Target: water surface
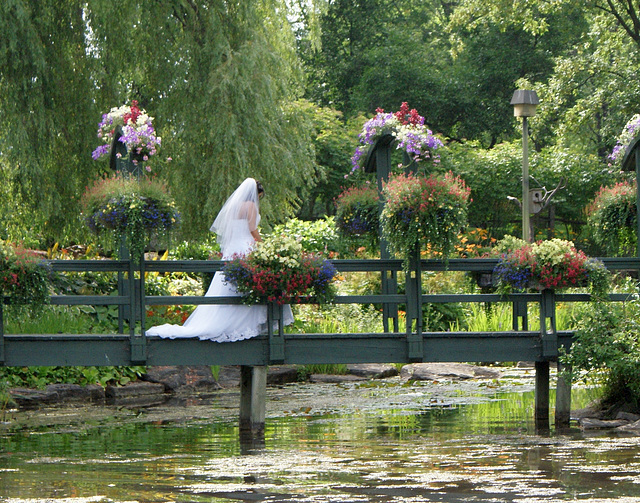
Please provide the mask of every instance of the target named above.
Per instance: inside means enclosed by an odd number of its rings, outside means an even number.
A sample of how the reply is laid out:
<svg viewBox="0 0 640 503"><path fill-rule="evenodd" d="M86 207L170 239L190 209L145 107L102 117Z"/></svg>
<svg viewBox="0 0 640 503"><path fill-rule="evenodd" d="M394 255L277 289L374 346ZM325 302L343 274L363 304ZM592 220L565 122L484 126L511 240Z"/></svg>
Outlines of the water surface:
<svg viewBox="0 0 640 503"><path fill-rule="evenodd" d="M237 426L238 390L224 391L202 399L192 399L138 409L119 407L60 408L7 414L0 431L0 500L12 503L51 502L59 503L120 502L460 502L640 502L640 436L609 431L584 432L575 426L568 432L537 435L533 423L533 372L506 370L502 379L428 383L406 383L398 379L342 384L299 384L269 388L264 448L250 449L240 444ZM590 389L574 390L576 406L583 406L590 398Z"/></svg>

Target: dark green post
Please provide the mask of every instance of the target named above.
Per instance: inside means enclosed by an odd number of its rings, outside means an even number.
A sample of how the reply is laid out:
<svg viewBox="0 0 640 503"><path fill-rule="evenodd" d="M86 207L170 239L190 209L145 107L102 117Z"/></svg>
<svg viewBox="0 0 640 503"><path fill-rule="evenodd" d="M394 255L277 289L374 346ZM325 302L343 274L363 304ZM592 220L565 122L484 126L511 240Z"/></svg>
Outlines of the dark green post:
<svg viewBox="0 0 640 503"><path fill-rule="evenodd" d="M391 145L393 141L393 136L388 135L380 138L371 150L372 155L365 164L367 171L371 171L373 168L372 161L375 161L375 167L378 191L380 195L379 208L379 216L384 206L384 202L381 195L383 187L383 183L387 181L391 172ZM398 332L399 328L398 309L397 304L383 303L383 331L389 332L389 320L393 320L393 328L394 332ZM381 270L381 287L383 295L397 294L398 290L397 285L397 271ZM380 227L380 255L382 260L390 259L390 255L387 242L383 237L382 230Z"/></svg>
<svg viewBox="0 0 640 503"><path fill-rule="evenodd" d="M0 294L0 365L3 365L5 360L5 353L4 336L3 313L4 296Z"/></svg>
<svg viewBox="0 0 640 503"><path fill-rule="evenodd" d="M406 295L407 299L406 328L409 360L419 362L423 360L423 336L422 304L421 299L422 295L421 272L420 247L417 242L409 260L409 269L406 273ZM413 330L414 320L415 322L415 333Z"/></svg>

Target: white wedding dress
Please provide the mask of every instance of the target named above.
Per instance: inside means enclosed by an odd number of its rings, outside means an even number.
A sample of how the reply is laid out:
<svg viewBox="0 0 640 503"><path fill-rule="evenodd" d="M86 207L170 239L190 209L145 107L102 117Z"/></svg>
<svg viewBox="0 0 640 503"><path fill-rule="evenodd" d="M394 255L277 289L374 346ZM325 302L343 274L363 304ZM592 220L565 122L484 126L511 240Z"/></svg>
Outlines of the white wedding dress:
<svg viewBox="0 0 640 503"><path fill-rule="evenodd" d="M199 305L189 317L182 326L178 325L168 324L152 327L146 331L146 335L172 339L181 338L194 338L218 342L230 342L242 340L257 336L267 331L267 307L263 305L231 305L218 304L214 305ZM234 219L229 227L230 231L225 243L222 260L229 260L235 255L244 255L250 252L255 242L254 238L249 229L249 221L245 219ZM227 296L240 296L233 285L225 282L225 277L223 271L217 271L205 295L206 297ZM285 305L283 312L283 322L286 326L294 321L290 305ZM258 215L256 225L260 221Z"/></svg>

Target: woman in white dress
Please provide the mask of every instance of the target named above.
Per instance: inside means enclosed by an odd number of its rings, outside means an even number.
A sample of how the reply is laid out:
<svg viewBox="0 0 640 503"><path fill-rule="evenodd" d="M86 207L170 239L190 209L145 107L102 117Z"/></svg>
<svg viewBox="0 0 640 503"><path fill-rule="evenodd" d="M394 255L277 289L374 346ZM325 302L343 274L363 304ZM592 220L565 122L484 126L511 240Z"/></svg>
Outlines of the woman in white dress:
<svg viewBox="0 0 640 503"><path fill-rule="evenodd" d="M146 336L158 336L164 338L195 338L220 342L230 342L250 338L265 332L267 327L267 308L263 305L248 306L235 304L231 305L217 304L215 305L199 305L182 326L170 324L166 324L149 328L146 332ZM251 251L256 241L262 241L258 228L260 220L259 201L264 192L261 184L252 178L247 178L226 201L211 227L211 232L216 232L222 255L222 260L230 260L235 255L245 255ZM205 295L206 297L223 296L240 296L233 285L225 282L224 272L217 271ZM286 326L294 321L290 306L284 307L283 321Z"/></svg>

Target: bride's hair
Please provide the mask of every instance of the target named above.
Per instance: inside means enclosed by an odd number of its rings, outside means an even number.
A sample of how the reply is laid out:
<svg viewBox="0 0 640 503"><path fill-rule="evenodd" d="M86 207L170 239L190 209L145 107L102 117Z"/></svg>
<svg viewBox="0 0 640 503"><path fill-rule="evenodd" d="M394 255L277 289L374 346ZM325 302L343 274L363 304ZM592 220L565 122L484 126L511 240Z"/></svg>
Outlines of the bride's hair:
<svg viewBox="0 0 640 503"><path fill-rule="evenodd" d="M260 182L256 180L256 184L258 196L259 196L265 193L263 186Z"/></svg>

